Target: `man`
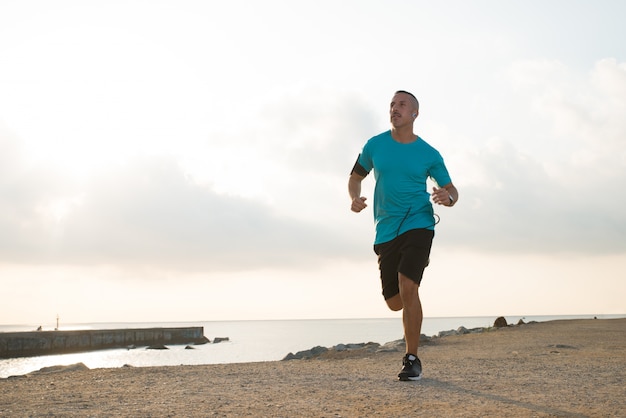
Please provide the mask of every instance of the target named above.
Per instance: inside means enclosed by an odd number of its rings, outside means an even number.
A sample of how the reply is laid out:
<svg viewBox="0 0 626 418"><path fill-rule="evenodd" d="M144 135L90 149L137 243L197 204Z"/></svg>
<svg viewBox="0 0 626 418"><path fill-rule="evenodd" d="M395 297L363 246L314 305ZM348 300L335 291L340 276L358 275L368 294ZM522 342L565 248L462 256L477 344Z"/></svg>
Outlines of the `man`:
<svg viewBox="0 0 626 418"><path fill-rule="evenodd" d="M413 132L413 125L419 113L419 103L413 94L406 91L396 91L389 108L391 129L372 138L366 143L353 168L349 178L348 187L351 202L351 210L358 213L367 207L366 197L361 196L361 182L373 168L376 182L373 207L376 229L374 250L378 257L383 296L389 308L394 311L403 310L402 316L406 348L402 369L398 376L402 381L422 379L422 367L418 355L418 349L423 316L419 293L419 288L424 270L429 262L430 251L436 222L430 197L435 204L451 207L458 201L458 192L452 182L442 158L438 151ZM434 187L430 196L425 182L430 176L440 187Z"/></svg>

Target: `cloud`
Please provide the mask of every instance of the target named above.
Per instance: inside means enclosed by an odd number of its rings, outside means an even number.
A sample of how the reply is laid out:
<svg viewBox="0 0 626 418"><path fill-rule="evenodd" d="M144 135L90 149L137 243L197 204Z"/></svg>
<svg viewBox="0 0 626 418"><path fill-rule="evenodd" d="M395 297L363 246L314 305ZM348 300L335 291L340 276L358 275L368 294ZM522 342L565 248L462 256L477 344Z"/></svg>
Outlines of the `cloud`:
<svg viewBox="0 0 626 418"><path fill-rule="evenodd" d="M613 60L603 60L596 63L590 74L582 75L557 62L525 62L514 65L512 71L513 98L518 110L518 124L501 130L499 136L490 138L482 143L476 142L474 149L467 147L454 157L467 172L459 172L457 176L463 201L451 216L450 244L494 251L537 253L621 253L626 251L626 215L622 208L626 201L626 194L617 186L626 182L626 120L622 117L626 102L626 66ZM499 114L492 117L497 121Z"/></svg>
<svg viewBox="0 0 626 418"><path fill-rule="evenodd" d="M30 259L31 254L40 252L45 245L45 235L51 233L49 222L53 216L52 212L47 212L46 207L56 199L72 192L72 184L55 171L43 165L34 165L27 163L25 156L16 138L6 130L0 127L0 257L18 261L26 261Z"/></svg>
<svg viewBox="0 0 626 418"><path fill-rule="evenodd" d="M626 216L609 206L597 203L593 191L580 184L564 184L550 175L543 166L541 160L521 153L511 143L502 143L500 147L474 156L476 164L485 166L491 181L488 185L469 185L460 187L463 202L449 213L445 208L437 210L443 216L447 231L449 244L493 252L538 253L618 253L626 251Z"/></svg>
<svg viewBox="0 0 626 418"><path fill-rule="evenodd" d="M70 196L61 179L51 180L44 171L6 181L0 185L2 200L0 225L5 232L0 239L2 261L28 264L149 266L177 270L206 271L241 271L262 268L314 267L324 260L350 257L350 238L328 226L282 216L265 204L241 197L218 194L207 186L198 184L190 177L186 176L174 160L167 157L152 158L134 161L94 177ZM59 193L50 192L50 186Z"/></svg>
<svg viewBox="0 0 626 418"><path fill-rule="evenodd" d="M366 140L377 132L377 122L384 121L385 115L375 113L368 101L356 92L343 92L332 89L306 89L282 98L279 102L274 102L265 107L260 116L267 124L264 140L276 139L278 148L288 169L300 172L306 171L315 174L339 173L343 176L347 175L358 153ZM381 108L385 108L386 104L381 104Z"/></svg>
<svg viewBox="0 0 626 418"><path fill-rule="evenodd" d="M327 259L372 257L363 247L374 227L368 215L355 216L349 212L346 190L347 175L361 147L369 137L387 128L386 114L357 92L325 90L305 90L260 99L247 125L227 132L215 132L203 147L192 149L198 167L207 169L201 177L172 149L164 150L165 156L127 157L78 182L50 166L26 161L17 139L4 132L0 137L0 229L0 253L3 261L15 263L148 266L195 271L252 270L262 268L312 267ZM556 61L516 62L511 68L501 107L492 106L485 135L473 125L466 131L463 125L436 120L434 112L421 122L428 126L447 126L439 135L433 131L434 145L442 150L462 197L455 209L439 208L441 245L469 248L477 251L527 253L618 253L626 251L626 195L616 186L626 181L626 123L622 117L626 102L626 65L610 59L597 62L588 74L579 73Z"/></svg>

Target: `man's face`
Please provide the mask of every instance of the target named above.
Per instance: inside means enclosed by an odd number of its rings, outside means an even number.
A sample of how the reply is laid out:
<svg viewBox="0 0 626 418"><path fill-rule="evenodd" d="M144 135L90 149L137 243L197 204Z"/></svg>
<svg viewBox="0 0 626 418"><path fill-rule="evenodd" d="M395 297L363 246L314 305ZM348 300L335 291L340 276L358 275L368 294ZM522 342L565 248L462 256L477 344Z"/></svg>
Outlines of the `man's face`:
<svg viewBox="0 0 626 418"><path fill-rule="evenodd" d="M415 119L412 114L417 114L417 111L409 95L405 93L398 93L393 96L390 105L390 122L395 128L408 124L412 124Z"/></svg>

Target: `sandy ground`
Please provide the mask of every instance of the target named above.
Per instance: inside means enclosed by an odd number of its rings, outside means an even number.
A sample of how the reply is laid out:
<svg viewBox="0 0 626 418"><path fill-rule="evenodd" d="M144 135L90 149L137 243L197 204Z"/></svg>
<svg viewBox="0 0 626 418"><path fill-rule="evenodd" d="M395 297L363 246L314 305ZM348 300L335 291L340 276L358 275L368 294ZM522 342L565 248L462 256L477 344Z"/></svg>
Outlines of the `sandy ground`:
<svg viewBox="0 0 626 418"><path fill-rule="evenodd" d="M36 372L26 376L0 379L0 416L15 417L25 416L164 417L223 417L240 416L263 417L399 417L418 416L441 417L626 417L626 319L572 320L529 324L476 334L438 338L420 348L425 377L419 382L399 382L396 377L401 365L402 353L374 353L356 352L323 359L219 365L81 370L64 369L54 372Z"/></svg>

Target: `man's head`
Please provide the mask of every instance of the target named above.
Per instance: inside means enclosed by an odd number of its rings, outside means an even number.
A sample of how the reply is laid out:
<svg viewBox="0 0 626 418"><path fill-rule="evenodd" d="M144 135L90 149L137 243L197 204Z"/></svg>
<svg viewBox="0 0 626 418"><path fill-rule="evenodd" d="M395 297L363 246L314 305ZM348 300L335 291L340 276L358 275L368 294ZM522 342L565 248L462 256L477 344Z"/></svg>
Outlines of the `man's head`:
<svg viewBox="0 0 626 418"><path fill-rule="evenodd" d="M390 105L390 119L393 126L397 128L406 124L412 124L419 114L419 103L415 96L407 91L399 90L395 92Z"/></svg>
<svg viewBox="0 0 626 418"><path fill-rule="evenodd" d="M419 103L416 97L411 93L407 91L401 90L399 90L395 92L394 95L400 94L404 94L409 96L415 108L416 112L419 112Z"/></svg>

